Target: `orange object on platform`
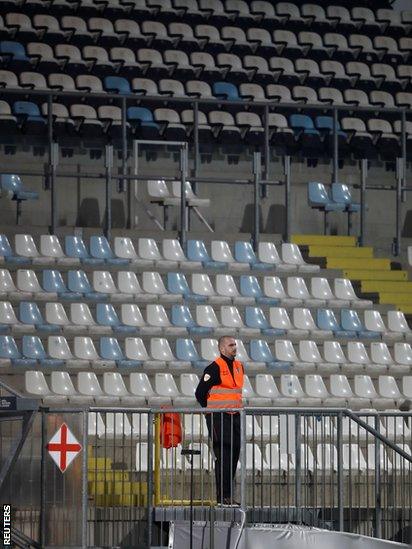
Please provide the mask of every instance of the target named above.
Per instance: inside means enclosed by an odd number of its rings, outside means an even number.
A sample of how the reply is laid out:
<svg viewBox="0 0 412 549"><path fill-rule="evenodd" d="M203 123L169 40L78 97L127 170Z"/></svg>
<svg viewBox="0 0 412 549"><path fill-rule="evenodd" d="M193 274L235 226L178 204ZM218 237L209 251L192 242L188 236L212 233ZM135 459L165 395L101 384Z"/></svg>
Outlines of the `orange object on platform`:
<svg viewBox="0 0 412 549"><path fill-rule="evenodd" d="M180 414L172 412L167 412L162 414L161 433L161 443L162 447L168 449L176 446L182 442L182 428L181 423Z"/></svg>

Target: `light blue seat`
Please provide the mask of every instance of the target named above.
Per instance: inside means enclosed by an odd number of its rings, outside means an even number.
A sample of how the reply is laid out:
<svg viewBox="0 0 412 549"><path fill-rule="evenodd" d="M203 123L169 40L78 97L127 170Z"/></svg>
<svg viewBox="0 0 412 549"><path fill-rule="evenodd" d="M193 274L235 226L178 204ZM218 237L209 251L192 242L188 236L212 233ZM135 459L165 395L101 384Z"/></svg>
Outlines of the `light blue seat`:
<svg viewBox="0 0 412 549"><path fill-rule="evenodd" d="M291 367L291 363L285 362L277 361L273 355L268 344L266 340L250 340L250 356L253 362L262 362L266 363L268 369L272 371L283 371L281 372L289 371Z"/></svg>
<svg viewBox="0 0 412 549"><path fill-rule="evenodd" d="M339 204L332 200L329 195L325 185L323 183L315 182L308 182L308 200L309 204L312 208L319 209L326 212L333 211L344 211L345 207L341 204Z"/></svg>
<svg viewBox="0 0 412 549"><path fill-rule="evenodd" d="M64 282L60 271L56 270L45 269L43 272L43 276L42 287L46 292L57 293L61 299L65 299L72 300L81 298L81 294L77 292L73 292L69 291Z"/></svg>
<svg viewBox="0 0 412 549"><path fill-rule="evenodd" d="M19 307L19 320L23 323L28 325L35 326L36 330L47 333L52 333L59 332L60 330L59 326L45 322L37 304L33 302L20 302Z"/></svg>
<svg viewBox="0 0 412 549"><path fill-rule="evenodd" d="M239 91L236 85L232 83L228 82L214 82L213 85L213 95L217 98L225 100L236 101L241 101L241 97L239 95Z"/></svg>
<svg viewBox="0 0 412 549"><path fill-rule="evenodd" d="M25 264L29 264L31 262L30 258L23 257L19 256L13 254L13 251L9 241L6 235L0 233L0 256L4 257L5 261L9 263L13 263L21 265Z"/></svg>
<svg viewBox="0 0 412 549"><path fill-rule="evenodd" d="M261 270L265 271L273 269L273 265L263 263L258 260L250 242L242 241L236 241L234 249L234 253L236 261L243 263L249 263L252 269Z"/></svg>
<svg viewBox="0 0 412 549"><path fill-rule="evenodd" d="M37 104L36 104L31 101L16 101L13 105L13 114L17 116L24 126L24 130L30 133L42 133L46 130L47 124L47 120L41 113Z"/></svg>
<svg viewBox="0 0 412 549"><path fill-rule="evenodd" d="M245 319L244 319L246 326L251 328L260 329L262 334L275 336L278 335L284 335L285 331L280 329L272 328L266 318L261 308L250 306L246 306L245 309Z"/></svg>
<svg viewBox="0 0 412 549"><path fill-rule="evenodd" d="M167 288L170 293L174 294L178 294L183 296L185 300L194 302L199 303L205 303L208 297L195 294L192 293L189 286L185 275L181 273L167 273Z"/></svg>
<svg viewBox="0 0 412 549"><path fill-rule="evenodd" d="M334 313L331 309L317 309L317 325L319 329L333 332L334 336L339 337L343 337L348 338L353 337L353 332L343 330L338 321Z"/></svg>
<svg viewBox="0 0 412 549"><path fill-rule="evenodd" d="M131 106L127 108L126 115L127 113L127 119L130 123L133 128L138 132L140 138L145 139L154 139L158 137L160 133L160 125L154 120L152 112L148 108L144 107Z"/></svg>
<svg viewBox="0 0 412 549"><path fill-rule="evenodd" d="M19 42L11 41L0 41L0 56L3 55L6 57L8 56L12 57L13 63L18 61L23 62L27 62L27 66L30 64L30 60L26 53L24 45Z"/></svg>
<svg viewBox="0 0 412 549"><path fill-rule="evenodd" d="M360 203L353 202L353 199L348 185L340 183L332 183L332 197L335 202L340 204L344 206L345 210L350 213L360 211Z"/></svg>
<svg viewBox="0 0 412 549"><path fill-rule="evenodd" d="M64 367L64 360L54 359L50 358L46 353L42 343L38 336L34 336L24 335L22 339L22 354L25 359L31 360L35 362L39 362L42 367L53 368Z"/></svg>
<svg viewBox="0 0 412 549"><path fill-rule="evenodd" d="M187 257L189 261L201 261L204 267L210 269L217 269L224 270L227 268L227 264L222 262L213 261L210 257L208 253L204 242L200 240L188 240L187 245Z"/></svg>
<svg viewBox="0 0 412 549"><path fill-rule="evenodd" d="M369 338L371 339L380 338L380 333L366 330L361 321L358 314L355 310L343 309L341 311L341 324L343 329L350 331L356 336L363 338Z"/></svg>
<svg viewBox="0 0 412 549"><path fill-rule="evenodd" d="M108 76L104 78L104 86L105 90L111 93L128 94L132 94L129 82L126 78L117 76Z"/></svg>
<svg viewBox="0 0 412 549"><path fill-rule="evenodd" d="M97 303L96 308L96 320L99 325L104 326L111 327L114 332L122 333L127 334L136 334L137 329L133 326L128 326L121 323L117 314L112 304L104 303Z"/></svg>
<svg viewBox="0 0 412 549"><path fill-rule="evenodd" d="M258 304L263 304L271 306L279 305L279 300L274 298L268 297L264 295L258 281L257 277L252 275L240 275L240 292L242 296L247 297L253 297Z"/></svg>
<svg viewBox="0 0 412 549"><path fill-rule="evenodd" d="M0 335L0 360L10 360L12 365L27 367L32 367L36 366L36 362L34 359L33 361L25 359L22 356L13 337L8 335Z"/></svg>
<svg viewBox="0 0 412 549"><path fill-rule="evenodd" d="M0 188L5 191L11 195L11 199L16 202L16 223L18 224L20 219L21 211L21 202L29 200L36 200L40 197L37 192L24 189L23 184L20 177L16 174L0 174Z"/></svg>
<svg viewBox="0 0 412 549"><path fill-rule="evenodd" d="M309 116L301 114L292 114L290 117L290 125L293 130L298 133L302 132L306 136L312 136L320 139L320 133L315 127L313 121Z"/></svg>
<svg viewBox="0 0 412 549"><path fill-rule="evenodd" d="M194 344L193 340L185 338L178 338L176 341L176 356L179 361L190 362L193 367L202 369L206 367L208 363L206 361L202 361Z"/></svg>
<svg viewBox="0 0 412 549"><path fill-rule="evenodd" d="M204 327L198 326L194 320L190 311L189 307L185 305L178 305L176 304L172 306L171 313L171 322L174 326L181 327L185 327L189 333L193 334L202 335L207 335L212 333L213 329L210 327Z"/></svg>
<svg viewBox="0 0 412 549"><path fill-rule="evenodd" d="M69 270L67 274L67 282L69 291L79 295L80 298L82 295L88 299L96 301L104 301L108 299L108 295L104 293L96 292L93 291L89 281L85 272L81 270Z"/></svg>
<svg viewBox="0 0 412 549"><path fill-rule="evenodd" d="M65 238L65 250L67 257L78 258L82 263L92 265L100 265L104 264L104 259L92 258L88 252L86 247L82 238L78 236L67 235Z"/></svg>
<svg viewBox="0 0 412 549"><path fill-rule="evenodd" d="M100 355L102 359L106 360L115 361L117 366L121 368L135 368L141 365L141 362L133 360L126 359L122 351L117 339L112 337L100 337Z"/></svg>
<svg viewBox="0 0 412 549"><path fill-rule="evenodd" d="M90 254L93 258L105 261L109 264L116 265L129 265L129 260L124 258L119 258L114 255L111 248L109 243L105 236L92 236L90 239Z"/></svg>
<svg viewBox="0 0 412 549"><path fill-rule="evenodd" d="M333 137L334 126L333 117L329 116L317 116L315 119L315 127L322 132L325 133L331 137ZM341 128L339 120L337 122L337 129L338 139L341 141L346 142L348 136Z"/></svg>

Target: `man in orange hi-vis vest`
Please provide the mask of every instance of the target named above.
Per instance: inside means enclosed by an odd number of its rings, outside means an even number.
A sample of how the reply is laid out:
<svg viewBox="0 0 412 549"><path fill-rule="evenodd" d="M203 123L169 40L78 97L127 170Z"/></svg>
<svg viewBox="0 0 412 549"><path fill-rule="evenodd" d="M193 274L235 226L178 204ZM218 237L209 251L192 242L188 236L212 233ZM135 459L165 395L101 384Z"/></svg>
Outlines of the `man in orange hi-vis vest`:
<svg viewBox="0 0 412 549"><path fill-rule="evenodd" d="M236 355L236 340L230 336L222 336L218 343L220 355L205 369L195 393L197 400L201 406L211 409L233 409L229 412L219 412L206 415L206 421L215 457L215 470L217 494L217 503L225 505L239 505L234 499L234 480L240 453L240 413L232 410L243 407L242 395L244 372L243 364L235 359Z"/></svg>

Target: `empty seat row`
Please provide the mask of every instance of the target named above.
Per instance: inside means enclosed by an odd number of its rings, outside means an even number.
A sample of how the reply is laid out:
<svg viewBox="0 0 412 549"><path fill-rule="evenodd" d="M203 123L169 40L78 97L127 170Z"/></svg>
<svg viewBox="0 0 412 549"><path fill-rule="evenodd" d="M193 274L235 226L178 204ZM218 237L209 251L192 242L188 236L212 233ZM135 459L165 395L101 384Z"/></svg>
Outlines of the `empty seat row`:
<svg viewBox="0 0 412 549"><path fill-rule="evenodd" d="M306 374L303 385L296 374L282 374L277 384L270 374L257 374L256 379L256 393L251 384L248 391L254 395L249 397L249 401L260 399L281 406L315 406L327 405L344 406L349 404L354 407L371 406L383 409L392 407L410 395L412 390L412 376L402 377L402 393L394 376L385 375L379 376L375 385L371 377L366 375L355 375L351 386L345 375L331 375L327 381L317 374ZM51 372L51 392L48 386L45 374L41 371L34 370L25 372L25 386L27 393L36 395L41 398L56 396L77 400L80 396L98 400L119 399L124 404L137 406L146 404L159 405L173 402L176 406L194 403L194 392L197 385L197 376L190 374L181 378L181 393L171 373L155 373L155 389L153 389L146 373L131 373L125 383L125 376L116 372L104 372L102 376L103 380L103 391L95 372L81 372L77 375L78 385L77 391L68 372ZM258 435L261 427L255 422L252 430ZM330 385L328 391L325 381Z"/></svg>
<svg viewBox="0 0 412 549"><path fill-rule="evenodd" d="M139 238L137 252L131 239L127 237L115 237L113 251L105 236L91 236L90 241L90 249L88 250L82 238L78 236L65 236L65 250L64 252L58 237L53 235L40 235L40 252L32 236L17 234L15 238L15 254L6 235L0 235L0 255L6 262L44 264L55 262L72 265L80 262L86 265L97 266L107 264L121 266L135 263L145 267L154 265L170 269L182 266L188 261L195 267L223 268L227 267L236 270L249 270L250 267L260 269L278 268L286 273L297 269L302 272L315 272L319 270L319 265L306 264L297 245L284 243L281 248L281 259L274 243L260 242L257 257L249 242L239 241L235 243L233 254L228 243L224 241L212 241L210 245L210 257L204 243L199 240L188 240L186 257L177 239L162 239L162 254L155 240L151 238ZM148 189L151 198L168 198L163 181L149 182ZM189 192L189 202L196 199ZM0 181L7 177L2 175ZM180 200L175 195L174 199Z"/></svg>

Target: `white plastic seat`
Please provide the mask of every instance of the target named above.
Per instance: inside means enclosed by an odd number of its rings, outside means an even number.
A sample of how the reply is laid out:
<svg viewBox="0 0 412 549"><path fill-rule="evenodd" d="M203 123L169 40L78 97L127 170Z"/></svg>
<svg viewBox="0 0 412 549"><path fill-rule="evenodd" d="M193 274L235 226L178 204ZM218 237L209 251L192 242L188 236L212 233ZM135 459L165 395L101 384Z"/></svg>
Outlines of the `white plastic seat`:
<svg viewBox="0 0 412 549"><path fill-rule="evenodd" d="M132 430L131 426L130 421L127 414L123 412L105 412L105 420L106 424L105 435L108 438L120 438L127 437L131 436Z"/></svg>
<svg viewBox="0 0 412 549"><path fill-rule="evenodd" d="M290 297L301 300L308 307L314 306L312 307L324 306L326 302L324 299L313 298L309 291L303 278L301 277L287 277L287 292Z"/></svg>
<svg viewBox="0 0 412 549"><path fill-rule="evenodd" d="M297 267L300 272L304 272L311 273L316 272L320 269L318 265L312 265L305 262L297 245L288 243L282 243L282 259L284 263Z"/></svg>
<svg viewBox="0 0 412 549"><path fill-rule="evenodd" d="M284 263L280 256L278 252L275 244L271 242L259 242L258 253L259 260L263 263L267 263L273 265L276 271L289 273L295 271L296 267L292 265Z"/></svg>
<svg viewBox="0 0 412 549"><path fill-rule="evenodd" d="M347 376L342 374L332 374L329 379L329 387L331 396L338 398L340 402L345 401L350 402L354 397L353 392L348 380Z"/></svg>
<svg viewBox="0 0 412 549"><path fill-rule="evenodd" d="M43 300L55 299L58 295L52 292L47 292L43 291L40 285L35 272L33 270L25 269L19 269L17 272L17 288L23 292L27 294L32 295L36 297L36 299Z"/></svg>
<svg viewBox="0 0 412 549"><path fill-rule="evenodd" d="M260 447L256 444L249 442L246 445L246 471L262 472L267 470L268 467L261 453Z"/></svg>
<svg viewBox="0 0 412 549"><path fill-rule="evenodd" d="M247 297L240 294L232 275L226 274L217 274L215 279L216 293L220 296L228 298L235 304L251 305L255 303L255 297Z"/></svg>
<svg viewBox="0 0 412 549"><path fill-rule="evenodd" d="M77 386L78 392L82 395L98 399L102 398L105 399L104 394L97 377L94 372L79 372L77 376Z"/></svg>
<svg viewBox="0 0 412 549"><path fill-rule="evenodd" d="M89 361L95 363L100 361L100 357L97 352L93 342L90 337L79 336L74 338L74 343L73 352L74 356L80 359Z"/></svg>
<svg viewBox="0 0 412 549"><path fill-rule="evenodd" d="M204 327L212 328L216 335L219 333L225 332L225 329L223 329L218 320L214 310L212 306L208 305L196 305L196 321L199 326Z"/></svg>
<svg viewBox="0 0 412 549"><path fill-rule="evenodd" d="M372 301L368 300L361 299L357 296L349 279L341 278L335 278L334 283L334 292L336 296L339 300L350 300L350 306L354 308L366 308L372 306Z"/></svg>
<svg viewBox="0 0 412 549"><path fill-rule="evenodd" d="M146 323L140 310L139 306L136 304L122 304L121 306L120 313L121 321L124 325L138 328L140 331L146 327Z"/></svg>
<svg viewBox="0 0 412 549"><path fill-rule="evenodd" d="M191 284L192 292L198 295L207 297L208 302L212 304L221 304L230 303L230 298L227 296L217 295L214 289L211 281L209 275L203 274L193 273L191 279Z"/></svg>
<svg viewBox="0 0 412 549"><path fill-rule="evenodd" d="M53 235L40 235L40 251L42 256L50 262L55 262L61 265L76 265L80 262L78 258L70 258L65 255L62 248L59 240L57 236Z"/></svg>
<svg viewBox="0 0 412 549"><path fill-rule="evenodd" d="M210 199L198 197L193 191L190 182L186 180L185 189L185 195L187 203L189 207L210 207ZM172 181L172 192L173 196L180 199L181 195L181 181Z"/></svg>
<svg viewBox="0 0 412 549"><path fill-rule="evenodd" d="M305 337L309 334L308 330L296 329L292 323L287 312L285 308L281 307L270 307L269 312L269 319L270 325L274 328L287 331L289 337Z"/></svg>
<svg viewBox="0 0 412 549"><path fill-rule="evenodd" d="M89 437L95 437L100 438L104 436L105 430L105 425L101 413L89 412L88 415L88 429L87 433Z"/></svg>
<svg viewBox="0 0 412 549"><path fill-rule="evenodd" d="M279 404L284 402L288 404L296 403L296 401L283 399L281 394L272 375L268 374L257 374L255 378L256 393L259 398L262 399L262 405L270 404L274 401Z"/></svg>
<svg viewBox="0 0 412 549"><path fill-rule="evenodd" d="M403 334L404 338L408 340L412 340L412 332L406 320L404 313L400 311L388 311L387 316L388 326L389 330Z"/></svg>
<svg viewBox="0 0 412 549"><path fill-rule="evenodd" d="M319 443L316 447L316 457L318 466L320 470L327 471L337 471L338 467L337 450L336 445L329 443Z"/></svg>
<svg viewBox="0 0 412 549"><path fill-rule="evenodd" d="M215 241L215 240L211 242L211 256L213 260L218 262L227 264L230 270L239 271L249 271L250 267L249 263L236 262L228 244L226 241Z"/></svg>
<svg viewBox="0 0 412 549"><path fill-rule="evenodd" d="M129 377L129 384L130 392L134 397L138 397L143 398L147 403L152 402L156 395L155 391L153 389L149 379L146 373L140 372L132 372Z"/></svg>
<svg viewBox="0 0 412 549"><path fill-rule="evenodd" d="M329 363L340 364L344 364L348 362L344 354L341 346L339 342L335 341L325 341L323 345L324 355L325 361Z"/></svg>
<svg viewBox="0 0 412 549"><path fill-rule="evenodd" d="M291 398L298 402L302 403L306 396L302 388L299 378L294 374L282 374L280 380L280 391L282 395L288 398Z"/></svg>
<svg viewBox="0 0 412 549"><path fill-rule="evenodd" d="M307 308L293 308L293 323L295 327L299 330L305 331L306 333L310 333L312 337L320 339L324 339L332 336L332 331L326 330L322 330L318 329L316 325L310 310Z"/></svg>
<svg viewBox="0 0 412 549"><path fill-rule="evenodd" d="M26 393L42 398L52 395L49 388L43 372L39 371L25 371L25 389Z"/></svg>
<svg viewBox="0 0 412 549"><path fill-rule="evenodd" d="M52 358L63 360L71 360L74 358L67 341L64 336L48 336L48 344L47 348L48 352L48 355Z"/></svg>
<svg viewBox="0 0 412 549"><path fill-rule="evenodd" d="M319 403L319 399L323 404L327 401L329 397L329 393L326 387L322 377L318 374L310 374L305 376L305 391L308 397L316 399Z"/></svg>
<svg viewBox="0 0 412 549"><path fill-rule="evenodd" d="M283 306L288 306L293 307L302 305L302 300L300 299L292 298L287 295L280 278L276 276L265 276L263 280L263 288L264 292L267 297L275 298L281 300Z"/></svg>
<svg viewBox="0 0 412 549"><path fill-rule="evenodd" d="M94 334L106 333L109 329L105 326L99 326L95 321L91 313L89 306L85 303L72 303L70 306L70 316L72 324L76 326L81 327Z"/></svg>
<svg viewBox="0 0 412 549"><path fill-rule="evenodd" d="M17 289L14 283L9 270L7 269L0 269L0 292L3 297L18 298L16 299L27 297L27 298L31 296L31 292L26 292L24 293Z"/></svg>
<svg viewBox="0 0 412 549"><path fill-rule="evenodd" d="M122 294L127 295L127 299L133 299L138 302L141 303L149 302L153 300L152 296L143 292L137 277L136 273L129 271L119 271L117 274L117 279L119 291Z"/></svg>
<svg viewBox="0 0 412 549"><path fill-rule="evenodd" d="M312 277L311 282L311 292L314 297L320 300L324 300L329 307L350 307L350 301L342 299L337 299L333 293L329 283L328 279L320 277Z"/></svg>
<svg viewBox="0 0 412 549"><path fill-rule="evenodd" d="M186 335L187 332L185 328L174 326L170 322L165 309L163 305L157 304L147 304L146 309L146 320L149 327L154 328L153 332L158 334L163 333L167 335Z"/></svg>
<svg viewBox="0 0 412 549"><path fill-rule="evenodd" d="M118 293L118 289L117 289L113 279L112 274L108 271L93 271L93 287L96 292L108 294L112 296Z"/></svg>
<svg viewBox="0 0 412 549"><path fill-rule="evenodd" d="M265 445L265 461L267 465L268 469L274 472L285 472L289 470L290 466L288 457L288 453L281 452L280 445L277 443L270 443Z"/></svg>
<svg viewBox="0 0 412 549"><path fill-rule="evenodd" d="M177 261L172 261L164 259L161 254L157 245L154 239L148 238L138 238L138 251L139 255L142 259L149 260L153 261L156 267L160 268L171 269L176 269L178 265Z"/></svg>
<svg viewBox="0 0 412 549"><path fill-rule="evenodd" d="M152 338L150 342L150 353L153 359L157 361L159 365L166 362L168 363L170 369L181 369L190 366L188 363L177 361L170 347L168 340L165 338Z"/></svg>
<svg viewBox="0 0 412 549"><path fill-rule="evenodd" d="M199 261L189 261L186 257L180 244L179 240L175 239L163 239L162 244L162 251L163 255L166 260L174 261L178 262L180 268L191 270L195 269L199 269L202 267L202 263Z"/></svg>
<svg viewBox="0 0 412 549"><path fill-rule="evenodd" d="M303 472L314 472L317 463L314 456L312 450L308 444L301 444L301 468ZM290 455L290 470L295 470L296 464L296 449Z"/></svg>
<svg viewBox="0 0 412 549"><path fill-rule="evenodd" d="M404 396L408 399L412 399L412 375L402 376L402 392Z"/></svg>
<svg viewBox="0 0 412 549"><path fill-rule="evenodd" d="M184 426L185 438L192 441L197 441L206 440L208 436L208 432L205 417L204 415L196 413L191 413L189 414L184 414L183 422Z"/></svg>
<svg viewBox="0 0 412 549"><path fill-rule="evenodd" d="M145 473L148 471L148 442L136 442L136 452L135 471Z"/></svg>
<svg viewBox="0 0 412 549"><path fill-rule="evenodd" d="M195 391L198 385L199 381L199 375L192 373L182 373L180 376L180 380L181 398L185 399L189 404L195 403Z"/></svg>
<svg viewBox="0 0 412 549"><path fill-rule="evenodd" d="M0 301L0 325L10 326L12 328L16 328L21 324L17 318L11 303L7 301Z"/></svg>
<svg viewBox="0 0 412 549"><path fill-rule="evenodd" d="M161 461L161 468L167 471L173 469L176 471L180 471L185 472L186 468L186 463L185 456L183 456L178 448L173 447L169 448L162 448Z"/></svg>
<svg viewBox="0 0 412 549"><path fill-rule="evenodd" d="M103 389L106 394L110 396L121 398L129 396L129 393L127 389L123 379L120 373L116 372L103 372Z"/></svg>
<svg viewBox="0 0 412 549"><path fill-rule="evenodd" d="M370 345L370 354L372 362L376 365L379 365L383 371L384 370L388 369L392 371L396 366L393 361L391 354L386 343L380 342L372 342Z"/></svg>
<svg viewBox="0 0 412 549"><path fill-rule="evenodd" d="M160 301L167 302L173 302L181 300L183 297L175 294L169 294L167 291L160 274L157 272L143 272L142 277L142 284L144 292L157 296Z"/></svg>
<svg viewBox="0 0 412 549"><path fill-rule="evenodd" d="M52 325L56 325L60 327L63 331L68 332L78 331L78 327L73 325L68 318L66 311L62 303L49 302L45 304L45 318L46 322Z"/></svg>
<svg viewBox="0 0 412 549"><path fill-rule="evenodd" d="M116 257L123 259L128 259L132 265L138 265L144 267L152 266L153 264L152 260L146 260L139 258L136 251L131 238L127 237L114 237L114 253Z"/></svg>
<svg viewBox="0 0 412 549"><path fill-rule="evenodd" d="M252 405L256 397L256 394L251 383L249 376L246 374L244 376L244 383L243 387L242 394L244 401L245 401ZM237 359L242 360L240 361L244 364L244 360L240 358L239 354L237 354Z"/></svg>
<svg viewBox="0 0 412 549"><path fill-rule="evenodd" d="M221 324L226 331L230 336L230 333L234 334L237 332L241 335L249 336L261 334L259 329L250 328L245 326L238 309L234 306L222 306L220 311L221 313Z"/></svg>
<svg viewBox="0 0 412 549"><path fill-rule="evenodd" d="M67 397L69 398L78 394L74 386L70 376L68 372L60 371L52 371L50 378L50 385L52 392L58 395Z"/></svg>
<svg viewBox="0 0 412 549"><path fill-rule="evenodd" d="M389 375L381 375L378 379L378 390L381 397L385 399L390 399L391 401L387 408L392 407L394 402L398 402L402 397L400 390L394 377Z"/></svg>
<svg viewBox="0 0 412 549"><path fill-rule="evenodd" d="M355 365L354 369L359 372L363 368L361 367L369 366L371 363L370 359L364 344L361 342L349 341L347 345L347 353L349 362ZM347 369L350 368L348 364ZM353 368L350 369L353 371Z"/></svg>
<svg viewBox="0 0 412 549"><path fill-rule="evenodd" d="M218 347L218 343L216 339L205 338L200 341L200 352L202 359L203 359L209 362L214 361L216 357L220 355Z"/></svg>
<svg viewBox="0 0 412 549"><path fill-rule="evenodd" d="M388 331L384 323L381 315L379 311L373 310L365 310L364 314L365 328L368 330L380 333L384 338L391 340L402 339L402 335L395 332Z"/></svg>
<svg viewBox="0 0 412 549"><path fill-rule="evenodd" d="M411 431L408 425L407 419L409 419L397 414L400 411L396 408L391 410L385 410L385 412L389 412L394 414L384 417L383 420L385 425L385 429L384 433L387 438L394 441L401 441L407 439L411 436Z"/></svg>
<svg viewBox="0 0 412 549"><path fill-rule="evenodd" d="M337 366L326 362L321 355L317 345L315 341L311 340L299 340L299 357L302 362L309 364L313 367L317 366L316 367L317 371L326 372L336 371Z"/></svg>
<svg viewBox="0 0 412 549"><path fill-rule="evenodd" d="M359 444L353 443L342 445L343 469L346 470L351 470L352 472L356 472L361 473L367 471L367 464L365 458Z"/></svg>
<svg viewBox="0 0 412 549"><path fill-rule="evenodd" d="M394 344L394 356L396 363L408 366L412 366L412 348L410 343L398 342Z"/></svg>
<svg viewBox="0 0 412 549"><path fill-rule="evenodd" d="M34 264L47 265L50 261L49 259L41 256L39 252L32 236L28 234L15 234L15 251L18 256L29 258Z"/></svg>
<svg viewBox="0 0 412 549"><path fill-rule="evenodd" d="M383 475L392 471L393 465L390 460L387 452L384 445L380 443L379 448L379 452L380 474ZM365 466L369 471L373 471L377 468L375 453L376 451L375 444L367 444L367 465L365 462ZM397 460L399 461L404 459L397 454L392 454L395 459L395 464ZM396 466L398 468L399 466L399 462Z"/></svg>
<svg viewBox="0 0 412 549"><path fill-rule="evenodd" d="M155 389L156 393L160 396L169 398L170 400L174 400L175 398L181 396L177 386L172 374L168 373L156 373L155 378Z"/></svg>
<svg viewBox="0 0 412 549"><path fill-rule="evenodd" d="M364 375L354 375L354 391L355 395L367 401L372 403L374 407L378 407L379 403L379 396L375 388L372 380L370 376Z"/></svg>
<svg viewBox="0 0 412 549"><path fill-rule="evenodd" d="M285 340L277 339L275 342L275 355L276 359L282 362L292 362L294 366L301 372L302 372L314 369L314 364L310 364L300 360L290 340Z"/></svg>

